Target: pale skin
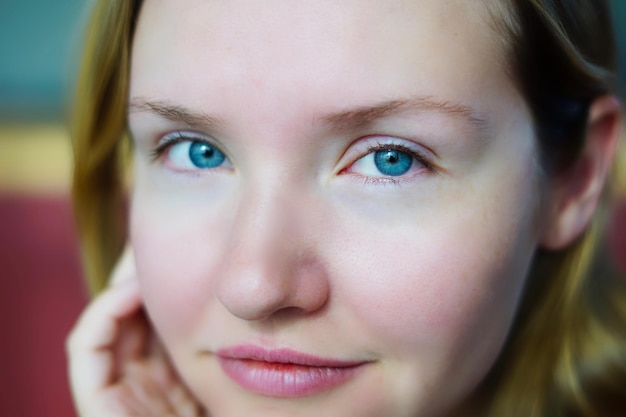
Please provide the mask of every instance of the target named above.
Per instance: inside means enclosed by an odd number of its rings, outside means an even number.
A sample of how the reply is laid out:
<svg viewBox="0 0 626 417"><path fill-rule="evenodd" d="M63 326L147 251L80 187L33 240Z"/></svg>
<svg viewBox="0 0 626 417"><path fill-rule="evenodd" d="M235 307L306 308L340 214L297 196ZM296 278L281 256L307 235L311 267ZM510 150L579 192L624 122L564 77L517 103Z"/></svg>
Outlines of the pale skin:
<svg viewBox="0 0 626 417"><path fill-rule="evenodd" d="M567 175L545 180L537 164L537 149L528 108L506 73L495 32L485 22L484 4L443 0L395 1L183 1L147 0L140 15L132 56L129 122L136 149L131 225L131 244L111 286L92 303L76 326L69 343L74 395L82 417L152 415L271 416L428 417L472 414L465 406L495 361L507 335L536 248L561 249L582 233L595 209L616 145L621 124L619 104L611 97L598 98L591 107L587 145L579 163ZM226 375L216 359L216 351L245 342L268 348L289 348L312 355L365 362L361 372L344 384L315 395L284 399L248 391ZM380 146L410 154L411 168L397 176L382 173L372 158ZM222 164L201 170L190 161L188 145L205 140L226 156ZM172 137L184 140L168 146L156 158L153 151ZM136 316L143 306L151 324Z"/></svg>

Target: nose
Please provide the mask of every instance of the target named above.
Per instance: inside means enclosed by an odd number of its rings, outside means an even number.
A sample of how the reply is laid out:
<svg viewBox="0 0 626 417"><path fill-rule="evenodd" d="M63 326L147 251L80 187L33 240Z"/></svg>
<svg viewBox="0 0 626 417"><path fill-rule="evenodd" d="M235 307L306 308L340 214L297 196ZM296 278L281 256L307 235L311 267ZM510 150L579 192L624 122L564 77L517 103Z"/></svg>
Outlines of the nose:
<svg viewBox="0 0 626 417"><path fill-rule="evenodd" d="M284 192L264 193L258 191L249 193L238 205L233 222L232 231L219 274L217 297L230 313L244 320L255 321L266 319L282 312L305 314L317 311L325 305L329 297L329 282L324 264L318 255L315 236L315 209L298 198L286 196Z"/></svg>

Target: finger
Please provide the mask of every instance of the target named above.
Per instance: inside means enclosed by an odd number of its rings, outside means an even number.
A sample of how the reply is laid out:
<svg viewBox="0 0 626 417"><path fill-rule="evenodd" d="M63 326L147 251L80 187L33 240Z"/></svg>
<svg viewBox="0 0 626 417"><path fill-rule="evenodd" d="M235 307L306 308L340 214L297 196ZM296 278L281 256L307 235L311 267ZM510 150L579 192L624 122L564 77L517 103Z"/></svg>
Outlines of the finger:
<svg viewBox="0 0 626 417"><path fill-rule="evenodd" d="M149 331L149 326L143 314L138 314L137 317L130 318L121 322L117 333L124 336L119 338L118 342L115 347L114 356L116 360L116 369L122 369L122 364L141 357L145 352L147 335ZM114 268L109 282L110 286L117 286L129 281L137 279L134 260L134 254L130 243L127 243L122 254Z"/></svg>
<svg viewBox="0 0 626 417"><path fill-rule="evenodd" d="M195 399L185 387L181 385L173 386L169 393L169 401L177 417L197 417L203 415L200 407Z"/></svg>
<svg viewBox="0 0 626 417"><path fill-rule="evenodd" d="M131 317L120 321L118 331L119 336L117 341L113 347L113 351L115 362L115 368L123 372L124 365L131 362L143 359L147 354L151 337L150 335L152 331L143 311L141 309Z"/></svg>
<svg viewBox="0 0 626 417"><path fill-rule="evenodd" d="M162 386L155 380L151 366L144 363L131 363L127 368L123 383L127 386L134 399L139 404L142 411L141 415L152 416L163 416L174 415L173 409L170 405L167 397L168 393L164 391Z"/></svg>
<svg viewBox="0 0 626 417"><path fill-rule="evenodd" d="M150 355L150 367L154 378L161 390L161 395L167 402L176 417L196 417L201 416L200 407L197 401L183 383L173 366L170 358L163 346L158 339L154 337L151 344Z"/></svg>
<svg viewBox="0 0 626 417"><path fill-rule="evenodd" d="M68 339L67 348L68 349L71 386L77 400L94 394L111 383L114 375L114 362L112 348L115 344L119 333L120 321L132 315L139 309L141 302L137 282L132 280L123 284L108 288L93 301L82 314Z"/></svg>
<svg viewBox="0 0 626 417"><path fill-rule="evenodd" d="M124 249L114 268L109 281L110 285L114 286L130 280L136 279L137 277L135 266L134 253L132 248L130 244L127 244Z"/></svg>

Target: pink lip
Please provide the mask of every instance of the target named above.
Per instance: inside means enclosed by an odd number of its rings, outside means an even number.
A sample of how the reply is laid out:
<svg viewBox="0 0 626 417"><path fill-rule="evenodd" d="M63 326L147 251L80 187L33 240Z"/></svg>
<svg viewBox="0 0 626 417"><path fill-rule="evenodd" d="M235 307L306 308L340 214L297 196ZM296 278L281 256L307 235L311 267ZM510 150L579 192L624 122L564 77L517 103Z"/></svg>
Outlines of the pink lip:
<svg viewBox="0 0 626 417"><path fill-rule="evenodd" d="M332 389L346 382L358 373L367 362L363 361L345 361L321 358L286 349L267 350L256 346L243 345L217 351L218 360L224 372L239 385L250 391L268 396L290 398L308 396Z"/></svg>

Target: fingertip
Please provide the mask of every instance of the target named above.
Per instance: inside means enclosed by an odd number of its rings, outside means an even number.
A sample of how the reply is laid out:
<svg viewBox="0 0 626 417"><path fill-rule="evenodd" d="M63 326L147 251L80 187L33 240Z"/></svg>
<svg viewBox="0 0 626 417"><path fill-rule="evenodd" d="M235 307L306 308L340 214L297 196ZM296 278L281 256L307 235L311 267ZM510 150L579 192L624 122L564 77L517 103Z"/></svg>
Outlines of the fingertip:
<svg viewBox="0 0 626 417"><path fill-rule="evenodd" d="M83 312L66 340L66 351L72 388L80 396L89 395L109 383L114 365L114 348L119 341L120 333L123 323L137 313L142 304L138 283L134 279L115 286L107 288L94 299Z"/></svg>
<svg viewBox="0 0 626 417"><path fill-rule="evenodd" d="M127 244L123 252L112 271L109 282L111 286L116 286L128 281L137 281L137 276L135 268L134 253L130 244Z"/></svg>

